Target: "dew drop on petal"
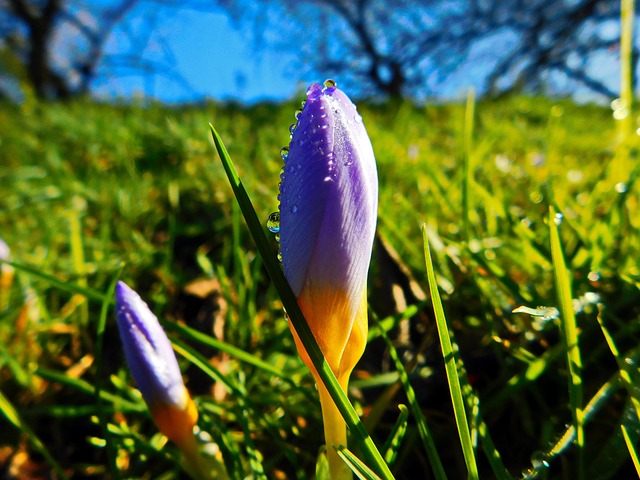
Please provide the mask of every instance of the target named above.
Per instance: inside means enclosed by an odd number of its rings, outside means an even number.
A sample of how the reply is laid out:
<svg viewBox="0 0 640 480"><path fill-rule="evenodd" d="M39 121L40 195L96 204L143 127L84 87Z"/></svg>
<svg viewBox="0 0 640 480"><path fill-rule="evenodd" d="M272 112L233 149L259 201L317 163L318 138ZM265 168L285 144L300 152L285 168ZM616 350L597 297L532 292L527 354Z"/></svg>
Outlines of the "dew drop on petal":
<svg viewBox="0 0 640 480"><path fill-rule="evenodd" d="M326 88L335 88L337 87L337 83L335 80L331 79L328 79L323 82L323 87Z"/></svg>
<svg viewBox="0 0 640 480"><path fill-rule="evenodd" d="M289 126L289 131L292 136L294 132L297 126L297 125L298 124L294 123Z"/></svg>
<svg viewBox="0 0 640 480"><path fill-rule="evenodd" d="M272 233L279 233L280 229L280 213L278 212L273 212L268 216L266 224L268 230Z"/></svg>
<svg viewBox="0 0 640 480"><path fill-rule="evenodd" d="M289 152L289 147L285 146L280 150L280 155L283 160L285 160L288 158Z"/></svg>
<svg viewBox="0 0 640 480"><path fill-rule="evenodd" d="M298 209L297 205L294 205L292 206L290 211L295 214L298 210Z"/></svg>

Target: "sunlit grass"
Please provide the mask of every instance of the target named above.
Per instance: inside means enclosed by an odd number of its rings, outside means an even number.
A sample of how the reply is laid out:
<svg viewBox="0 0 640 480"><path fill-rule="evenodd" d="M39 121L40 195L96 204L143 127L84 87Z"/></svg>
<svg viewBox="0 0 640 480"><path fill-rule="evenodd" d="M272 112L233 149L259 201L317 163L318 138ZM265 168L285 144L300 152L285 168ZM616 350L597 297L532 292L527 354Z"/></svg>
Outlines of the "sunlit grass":
<svg viewBox="0 0 640 480"><path fill-rule="evenodd" d="M639 137L631 133L621 145L610 109L542 99L515 98L464 104L359 106L376 152L380 178L379 241L374 252L369 288L370 310L381 323L372 325L367 353L355 371L349 398L398 478L463 478L474 460L480 477L563 478L563 468L576 479L580 449L585 478L623 478L636 472L640 424L638 414L640 315L640 213L637 182ZM81 103L5 105L0 110L0 236L11 246L15 275L0 312L0 381L1 401L0 468L19 473L30 467L90 477L176 478L181 470L177 452L155 429L125 367L110 300L114 279L120 276L139 291L166 326L199 409L203 446L215 444L231 477L308 478L315 470L323 430L313 380L298 358L278 296L238 208L212 143L208 123L215 125L249 194L261 226L277 207L279 151L287 142L296 104L243 107L213 105L175 109L159 106L110 106ZM454 332L460 390L456 408L466 410L469 437L462 448L447 376L430 299L421 227L424 223L447 328ZM623 173L626 190L617 191L609 172L622 147L633 160ZM566 328L581 349L580 394L574 377L575 351L565 345ZM560 229L549 224L549 207L564 215ZM366 456L356 449L340 453L355 464ZM518 306L562 315L511 313ZM276 253L277 243L267 237L265 247ZM77 431L73 438L56 432Z"/></svg>

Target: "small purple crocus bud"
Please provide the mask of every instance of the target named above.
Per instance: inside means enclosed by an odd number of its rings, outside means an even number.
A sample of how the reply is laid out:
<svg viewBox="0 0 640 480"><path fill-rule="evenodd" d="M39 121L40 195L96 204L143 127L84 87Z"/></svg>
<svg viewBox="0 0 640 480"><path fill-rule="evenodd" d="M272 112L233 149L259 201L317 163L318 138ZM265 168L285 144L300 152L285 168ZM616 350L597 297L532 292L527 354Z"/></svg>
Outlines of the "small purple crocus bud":
<svg viewBox="0 0 640 480"><path fill-rule="evenodd" d="M330 80L323 85L313 84L307 89L307 99L294 127L285 165L280 191L280 245L284 272L302 311L328 363L345 391L351 372L364 351L367 338L367 309L366 286L377 218L378 184L374 153L361 117L348 97ZM320 393L332 478L348 476L344 471L344 465L331 448L331 444L346 444L346 428L341 416L319 378L296 332L292 330L299 354L316 378Z"/></svg>
<svg viewBox="0 0 640 480"><path fill-rule="evenodd" d="M6 308L7 296L7 292L13 281L14 273L14 268L10 265L0 262L0 310L4 310ZM0 238L0 261L9 261L11 258L10 249L4 240Z"/></svg>
<svg viewBox="0 0 640 480"><path fill-rule="evenodd" d="M191 449L193 444L193 428L197 421L197 409L185 387L173 348L158 320L138 294L124 283L120 281L116 287L116 318L126 359L133 376L159 430L179 446Z"/></svg>

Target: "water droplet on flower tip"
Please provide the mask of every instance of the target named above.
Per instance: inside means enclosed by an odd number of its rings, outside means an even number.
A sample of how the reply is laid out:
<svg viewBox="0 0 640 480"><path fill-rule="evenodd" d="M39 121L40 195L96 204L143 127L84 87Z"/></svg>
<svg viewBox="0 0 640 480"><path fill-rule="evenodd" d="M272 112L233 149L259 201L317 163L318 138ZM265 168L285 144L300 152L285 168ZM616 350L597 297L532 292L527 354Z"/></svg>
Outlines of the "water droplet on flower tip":
<svg viewBox="0 0 640 480"><path fill-rule="evenodd" d="M323 86L325 89L328 88L335 88L337 87L337 83L335 80L331 79L328 79L323 82Z"/></svg>
<svg viewBox="0 0 640 480"><path fill-rule="evenodd" d="M564 216L562 213L556 213L556 214L553 220L556 225L560 225L562 223Z"/></svg>
<svg viewBox="0 0 640 480"><path fill-rule="evenodd" d="M278 212L273 212L268 216L266 224L268 230L272 233L278 233L280 230L280 213Z"/></svg>
<svg viewBox="0 0 640 480"><path fill-rule="evenodd" d="M289 147L285 146L286 147L282 147L280 151L280 155L283 160L285 160L288 158L289 152Z"/></svg>

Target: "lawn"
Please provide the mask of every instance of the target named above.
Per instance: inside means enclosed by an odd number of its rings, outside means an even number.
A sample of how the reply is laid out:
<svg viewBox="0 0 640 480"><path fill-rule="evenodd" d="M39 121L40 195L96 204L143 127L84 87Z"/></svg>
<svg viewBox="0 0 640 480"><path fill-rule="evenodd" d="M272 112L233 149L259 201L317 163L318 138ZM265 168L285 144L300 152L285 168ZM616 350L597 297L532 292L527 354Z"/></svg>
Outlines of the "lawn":
<svg viewBox="0 0 640 480"><path fill-rule="evenodd" d="M512 97L498 100L421 106L405 103L358 106L376 153L380 183L378 227L369 277L370 343L351 380L350 399L398 479L440 478L432 458L437 454L448 479L467 478L468 452L463 453L444 360L460 379L479 478L634 478L640 441L640 218L637 156L640 143L634 119L601 107L541 98ZM159 317L174 344L187 385L199 408L202 445L222 458L231 478L311 478L322 441L322 424L313 378L299 359L278 296L239 209L212 140L209 123L218 131L262 220L276 209L282 146L286 145L299 101L246 107L218 103L177 107L154 104L109 105L80 101L64 104L27 101L21 105L0 105L0 237L10 246L13 278L0 288L0 464L3 478L101 478L181 478L179 453L155 427L126 366L113 312L113 283L120 278L136 289ZM443 358L440 340L446 316L454 353ZM435 314L431 298L437 284L445 316Z"/></svg>

